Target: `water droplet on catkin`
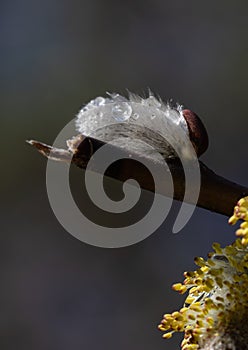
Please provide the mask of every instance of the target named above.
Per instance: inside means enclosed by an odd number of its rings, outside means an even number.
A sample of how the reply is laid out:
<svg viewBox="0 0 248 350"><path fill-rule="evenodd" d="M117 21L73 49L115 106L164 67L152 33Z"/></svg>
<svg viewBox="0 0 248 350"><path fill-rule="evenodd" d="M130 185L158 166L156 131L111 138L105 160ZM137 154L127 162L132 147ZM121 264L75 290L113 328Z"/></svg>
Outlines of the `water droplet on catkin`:
<svg viewBox="0 0 248 350"><path fill-rule="evenodd" d="M114 103L112 109L112 114L115 120L119 122L127 121L130 117L132 113L132 108L129 103L125 102L121 102L123 103Z"/></svg>

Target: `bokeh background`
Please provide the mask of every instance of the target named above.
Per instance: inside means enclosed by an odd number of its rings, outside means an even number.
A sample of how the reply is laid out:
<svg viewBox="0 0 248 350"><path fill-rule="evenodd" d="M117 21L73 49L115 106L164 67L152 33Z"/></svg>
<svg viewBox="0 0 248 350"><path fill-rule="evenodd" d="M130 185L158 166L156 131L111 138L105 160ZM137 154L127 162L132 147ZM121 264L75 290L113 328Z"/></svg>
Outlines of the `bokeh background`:
<svg viewBox="0 0 248 350"><path fill-rule="evenodd" d="M146 350L179 349L180 335L166 342L156 328L163 313L175 310L182 304L183 298L171 290L171 284L182 279L183 270L194 269L193 256L206 256L214 240L224 245L232 241L234 229L227 226L227 218L198 208L187 225L178 235L172 235L171 230L176 213L171 215L164 225L150 237L137 245L115 250L99 248L87 245L70 236L58 223L49 205L45 183L46 160L24 143L25 139L32 138L51 143L63 126L71 120L83 104L106 91L125 92L125 88L141 94L149 87L166 100L171 97L198 113L206 125L210 140L209 150L202 158L206 164L220 174L248 186L247 151L247 111L248 47L247 1L220 1L216 2L149 0L136 1L98 0L44 0L2 1L0 3L0 92L1 120L1 216L0 273L1 277L0 300L0 345L2 349L48 350L117 349Z"/></svg>

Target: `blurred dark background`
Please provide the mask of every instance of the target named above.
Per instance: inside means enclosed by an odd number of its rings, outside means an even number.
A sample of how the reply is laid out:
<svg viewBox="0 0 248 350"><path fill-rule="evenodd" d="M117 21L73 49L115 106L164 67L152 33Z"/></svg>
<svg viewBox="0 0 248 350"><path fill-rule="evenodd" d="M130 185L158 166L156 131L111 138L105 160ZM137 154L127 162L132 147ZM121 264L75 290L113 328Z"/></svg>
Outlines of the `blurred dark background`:
<svg viewBox="0 0 248 350"><path fill-rule="evenodd" d="M216 2L147 0L140 1L86 0L4 1L0 1L0 38L1 52L0 61L1 141L1 217L0 274L1 278L0 299L0 347L5 350L19 349L34 350L125 349L146 350L179 349L180 335L166 342L156 327L163 313L180 308L184 298L171 290L171 284L181 280L183 271L194 269L193 256L206 256L213 241L218 241L223 245L233 241L234 229L227 226L227 218L198 208L187 225L177 236L170 233L175 218L173 212L163 226L146 240L134 246L113 250L89 246L75 239L60 226L51 209L47 198L45 182L46 160L24 143L25 139L32 138L51 143L64 125L72 119L83 103L108 91L125 92L126 88L140 94L149 87L166 100L171 97L198 113L206 125L210 140L209 150L202 158L206 164L220 174L247 186L247 126L248 30L247 19L248 1L220 1Z"/></svg>

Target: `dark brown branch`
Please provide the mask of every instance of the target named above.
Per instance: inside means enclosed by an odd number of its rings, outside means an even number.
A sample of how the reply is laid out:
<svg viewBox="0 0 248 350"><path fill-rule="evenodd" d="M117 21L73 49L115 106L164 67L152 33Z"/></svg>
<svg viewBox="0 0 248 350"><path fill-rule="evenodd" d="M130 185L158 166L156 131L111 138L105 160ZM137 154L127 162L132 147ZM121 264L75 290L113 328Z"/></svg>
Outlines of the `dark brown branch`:
<svg viewBox="0 0 248 350"><path fill-rule="evenodd" d="M199 162L201 174L201 188L197 206L218 213L229 216L233 213L233 208L238 200L242 197L248 195L248 188L237 184L226 179L216 174L201 162ZM85 169L91 157L104 143L98 140L81 136L68 143L69 150L53 148L43 143L36 141L26 141L39 150L38 151L47 157L54 160L72 163L81 168ZM138 181L141 188L154 192L154 184L141 165L144 155L137 155L141 163L132 161L132 157L130 157L130 152L126 153L124 149L117 150L123 155L122 159L117 163L106 171L105 175L114 178L123 182L128 178L134 178ZM173 177L174 185L174 199L181 201L184 199L184 172L179 158L170 158L166 160L170 168ZM157 191L162 194L167 195L168 191L161 177L161 182L158 187ZM156 161L156 168L159 174L162 170L162 162ZM149 162L154 162L149 158ZM114 148L117 146L109 146Z"/></svg>

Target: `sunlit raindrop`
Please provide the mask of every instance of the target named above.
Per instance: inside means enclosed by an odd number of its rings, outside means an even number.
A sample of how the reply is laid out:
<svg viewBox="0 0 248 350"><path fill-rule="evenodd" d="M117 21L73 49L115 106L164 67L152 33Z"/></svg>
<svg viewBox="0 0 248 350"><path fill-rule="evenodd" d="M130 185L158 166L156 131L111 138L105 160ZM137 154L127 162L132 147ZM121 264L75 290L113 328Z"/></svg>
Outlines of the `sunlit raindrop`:
<svg viewBox="0 0 248 350"><path fill-rule="evenodd" d="M97 97L97 98L91 101L91 103L95 106L101 106L105 104L105 98L101 97Z"/></svg>
<svg viewBox="0 0 248 350"><path fill-rule="evenodd" d="M130 117L132 113L132 108L129 103L125 102L121 102L123 103L114 103L112 109L112 114L115 120L116 120L119 122L127 121Z"/></svg>

